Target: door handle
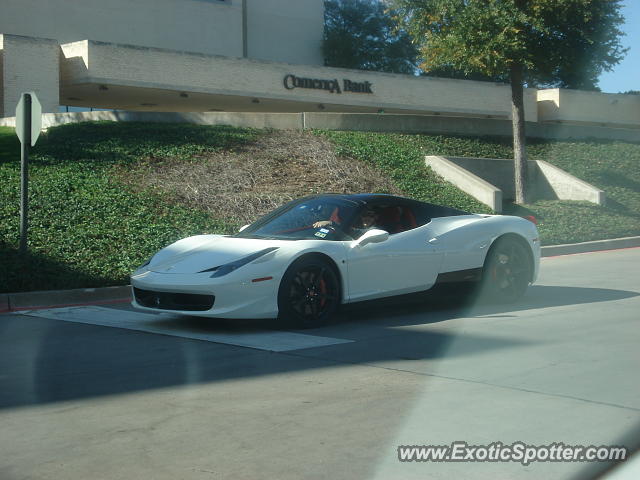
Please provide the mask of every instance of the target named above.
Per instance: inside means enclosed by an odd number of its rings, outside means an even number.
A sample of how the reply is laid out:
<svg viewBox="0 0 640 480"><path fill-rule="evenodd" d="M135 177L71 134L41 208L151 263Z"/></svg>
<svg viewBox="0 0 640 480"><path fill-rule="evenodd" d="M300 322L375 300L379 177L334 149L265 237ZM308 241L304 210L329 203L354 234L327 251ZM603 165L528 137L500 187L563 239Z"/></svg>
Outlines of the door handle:
<svg viewBox="0 0 640 480"><path fill-rule="evenodd" d="M436 237L431 238L428 242L428 243L433 244L437 244L439 241L440 240Z"/></svg>

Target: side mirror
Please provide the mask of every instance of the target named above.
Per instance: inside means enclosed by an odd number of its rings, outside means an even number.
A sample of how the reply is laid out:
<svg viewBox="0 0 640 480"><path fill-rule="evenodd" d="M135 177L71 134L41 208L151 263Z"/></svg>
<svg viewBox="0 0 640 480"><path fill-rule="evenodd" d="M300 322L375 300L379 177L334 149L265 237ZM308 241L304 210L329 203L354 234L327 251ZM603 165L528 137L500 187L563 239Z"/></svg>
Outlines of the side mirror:
<svg viewBox="0 0 640 480"><path fill-rule="evenodd" d="M380 243L386 241L389 237L389 232L379 229L371 229L366 232L359 238L352 243L352 247L362 246L366 245L370 243Z"/></svg>
<svg viewBox="0 0 640 480"><path fill-rule="evenodd" d="M250 226L249 224L242 226L239 230L239 232L241 232L246 229L246 228Z"/></svg>

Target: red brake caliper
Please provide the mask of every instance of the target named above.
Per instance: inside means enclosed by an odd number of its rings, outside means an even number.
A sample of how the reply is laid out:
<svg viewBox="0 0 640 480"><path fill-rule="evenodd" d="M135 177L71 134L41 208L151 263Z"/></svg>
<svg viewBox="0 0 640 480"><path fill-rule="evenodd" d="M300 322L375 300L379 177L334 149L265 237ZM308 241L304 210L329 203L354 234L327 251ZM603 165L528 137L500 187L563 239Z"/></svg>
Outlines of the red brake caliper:
<svg viewBox="0 0 640 480"><path fill-rule="evenodd" d="M320 291L323 296L320 303L321 307L324 307L326 301L326 297L323 295L326 294L326 284L324 280L324 278L321 278L319 283L320 289Z"/></svg>

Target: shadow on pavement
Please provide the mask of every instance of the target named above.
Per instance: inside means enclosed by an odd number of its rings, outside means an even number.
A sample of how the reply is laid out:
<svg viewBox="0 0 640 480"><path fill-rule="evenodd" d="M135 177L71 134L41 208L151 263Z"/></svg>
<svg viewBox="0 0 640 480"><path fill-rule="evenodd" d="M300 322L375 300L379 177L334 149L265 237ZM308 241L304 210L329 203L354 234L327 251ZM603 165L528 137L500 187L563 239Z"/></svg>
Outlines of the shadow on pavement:
<svg viewBox="0 0 640 480"><path fill-rule="evenodd" d="M481 316L508 317L520 310L616 300L638 296L636 292L590 288L537 286L532 288L522 302L516 305L484 305L476 303L472 292L443 290L353 306L344 309L335 325L303 332L312 335L347 338L355 326L361 330L355 342L316 348L332 358L316 358L300 355L301 351L276 353L184 338L15 315L4 315L0 324L0 408L23 406L195 384L340 366L345 364L406 360L437 360L444 357L478 355L488 351L531 345L532 341L493 335L490 329L480 335L455 329L389 330L393 327L434 323L454 318ZM246 333L265 329L265 321L230 322L199 318L158 319L165 328L207 332ZM450 351L449 346L454 339L456 343L455 351Z"/></svg>
<svg viewBox="0 0 640 480"><path fill-rule="evenodd" d="M515 304L494 304L481 301L472 286L454 287L443 287L425 292L346 306L343 310L338 321L347 322L370 322L377 325L398 326L434 323L461 317L514 317L513 313L528 310L619 300L639 296L636 292L610 289L535 285L529 288L525 296Z"/></svg>

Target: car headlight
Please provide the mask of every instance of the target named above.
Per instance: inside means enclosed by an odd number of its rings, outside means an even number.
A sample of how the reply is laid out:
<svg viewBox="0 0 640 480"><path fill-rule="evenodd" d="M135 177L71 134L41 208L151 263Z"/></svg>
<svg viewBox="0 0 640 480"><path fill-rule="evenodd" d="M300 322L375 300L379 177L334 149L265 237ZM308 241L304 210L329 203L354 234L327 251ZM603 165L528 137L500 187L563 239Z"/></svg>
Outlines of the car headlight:
<svg viewBox="0 0 640 480"><path fill-rule="evenodd" d="M145 267L150 264L152 259L153 259L153 256L151 257L141 265L140 265L138 269Z"/></svg>
<svg viewBox="0 0 640 480"><path fill-rule="evenodd" d="M135 269L134 273L136 273L138 272L149 265L153 259L155 255L155 254L150 257L141 265L137 268Z"/></svg>
<svg viewBox="0 0 640 480"><path fill-rule="evenodd" d="M280 247L269 247L242 258L226 264L201 271L197 273L213 272L210 278L215 278L220 277L226 275L251 262L258 258L278 249Z"/></svg>

